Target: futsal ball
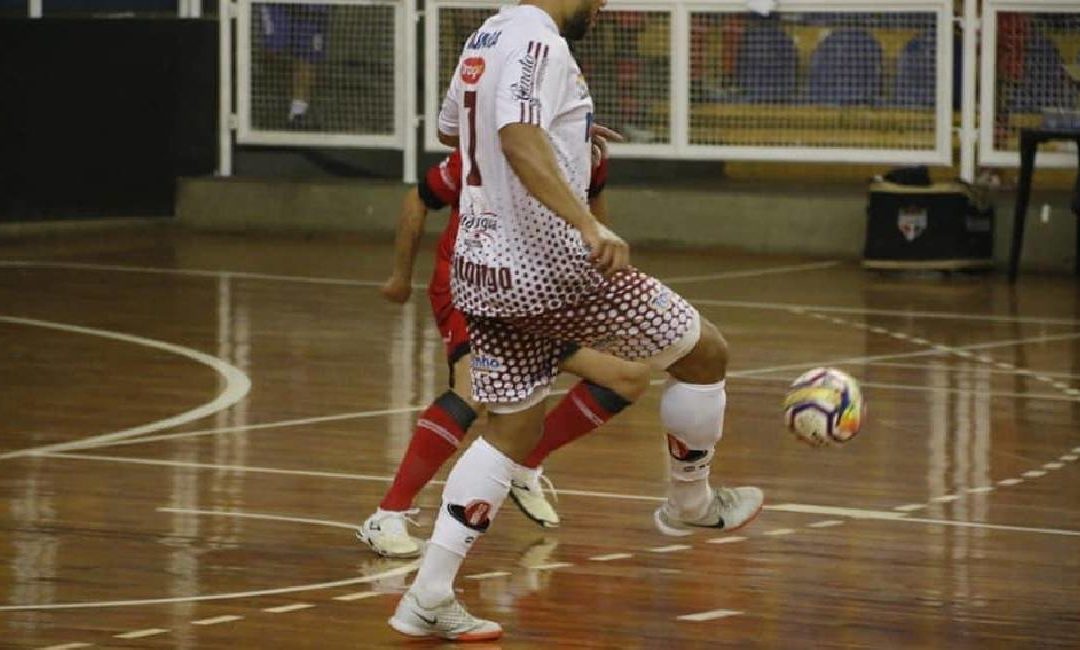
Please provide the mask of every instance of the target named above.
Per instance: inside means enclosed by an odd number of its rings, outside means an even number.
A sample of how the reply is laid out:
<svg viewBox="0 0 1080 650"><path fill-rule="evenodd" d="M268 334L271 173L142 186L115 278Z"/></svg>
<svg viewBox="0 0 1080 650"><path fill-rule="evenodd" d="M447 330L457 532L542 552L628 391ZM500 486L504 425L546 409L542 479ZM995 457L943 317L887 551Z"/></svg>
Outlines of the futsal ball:
<svg viewBox="0 0 1080 650"><path fill-rule="evenodd" d="M847 443L858 433L865 413L865 405L858 383L848 374L834 368L816 368L798 377L792 384L784 400L785 418L789 430L799 439L813 446L837 446Z"/></svg>

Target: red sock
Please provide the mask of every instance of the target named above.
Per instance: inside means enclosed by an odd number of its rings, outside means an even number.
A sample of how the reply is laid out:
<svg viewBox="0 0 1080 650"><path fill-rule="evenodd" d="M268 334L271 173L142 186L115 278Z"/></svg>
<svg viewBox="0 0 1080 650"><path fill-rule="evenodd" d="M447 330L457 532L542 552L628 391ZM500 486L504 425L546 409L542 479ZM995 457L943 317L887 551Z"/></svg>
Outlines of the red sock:
<svg viewBox="0 0 1080 650"><path fill-rule="evenodd" d="M434 402L421 414L408 447L395 476L394 480L379 507L384 510L400 512L409 509L419 491L426 485L445 462L454 454L476 416L475 412L456 394L447 391Z"/></svg>
<svg viewBox="0 0 1080 650"><path fill-rule="evenodd" d="M555 450L592 431L613 417L631 403L609 389L585 380L577 383L546 417L542 436L537 445L522 464L530 468L536 468Z"/></svg>

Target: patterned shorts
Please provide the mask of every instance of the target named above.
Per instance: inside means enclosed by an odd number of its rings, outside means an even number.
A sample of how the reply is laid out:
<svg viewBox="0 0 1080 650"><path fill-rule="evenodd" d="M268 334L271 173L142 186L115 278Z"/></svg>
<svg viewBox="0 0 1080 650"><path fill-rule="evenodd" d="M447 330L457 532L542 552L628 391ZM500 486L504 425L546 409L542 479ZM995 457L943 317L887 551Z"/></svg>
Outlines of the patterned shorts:
<svg viewBox="0 0 1080 650"><path fill-rule="evenodd" d="M585 346L627 360L642 360L659 369L666 368L690 351L700 335L700 317L696 309L683 298L654 278L632 268L618 274L599 288L597 292L576 305L532 316L495 318L466 314L473 351L472 364L473 396L478 402L505 405L504 411L520 410L542 399L559 372L559 366L568 350Z"/></svg>

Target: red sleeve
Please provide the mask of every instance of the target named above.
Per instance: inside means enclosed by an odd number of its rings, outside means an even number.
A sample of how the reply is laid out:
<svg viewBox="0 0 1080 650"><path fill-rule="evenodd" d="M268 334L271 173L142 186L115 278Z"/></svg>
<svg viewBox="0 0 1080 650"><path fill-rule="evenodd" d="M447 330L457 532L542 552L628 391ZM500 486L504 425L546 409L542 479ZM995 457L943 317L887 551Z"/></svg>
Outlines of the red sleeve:
<svg viewBox="0 0 1080 650"><path fill-rule="evenodd" d="M429 168L422 183L418 189L421 197L426 205L432 209L440 209L447 205L457 205L460 189L462 165L459 151L455 149L451 154L438 164Z"/></svg>
<svg viewBox="0 0 1080 650"><path fill-rule="evenodd" d="M608 175L608 160L606 157L601 159L600 163L593 169L588 192L588 197L592 198L600 194L603 190L606 184Z"/></svg>

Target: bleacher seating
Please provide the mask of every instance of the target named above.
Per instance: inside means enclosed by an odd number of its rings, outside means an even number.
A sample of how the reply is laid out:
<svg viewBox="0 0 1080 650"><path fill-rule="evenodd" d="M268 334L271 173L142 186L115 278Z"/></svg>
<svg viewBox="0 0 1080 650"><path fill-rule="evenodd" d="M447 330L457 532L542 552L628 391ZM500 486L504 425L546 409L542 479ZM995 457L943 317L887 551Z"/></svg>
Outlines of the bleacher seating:
<svg viewBox="0 0 1080 650"><path fill-rule="evenodd" d="M932 32L924 32L907 42L898 58L893 91L893 103L898 106L915 107L925 107L934 105L936 90L936 35Z"/></svg>
<svg viewBox="0 0 1080 650"><path fill-rule="evenodd" d="M828 34L811 56L809 76L809 100L815 104L836 105L874 105L881 101L883 56L881 46L871 33L861 29L840 29Z"/></svg>
<svg viewBox="0 0 1080 650"><path fill-rule="evenodd" d="M798 54L792 38L774 23L761 23L748 28L741 40L736 67L736 76L741 92L741 100L751 103L786 103L795 100L798 62Z"/></svg>
<svg viewBox="0 0 1080 650"><path fill-rule="evenodd" d="M1075 93L1061 57L1055 45L1047 36L1036 31L1032 33L1030 38L1025 45L1024 70L1020 83L1011 88L1007 100L1007 105L1010 110L1018 112L1038 112L1046 107L1075 106Z"/></svg>

